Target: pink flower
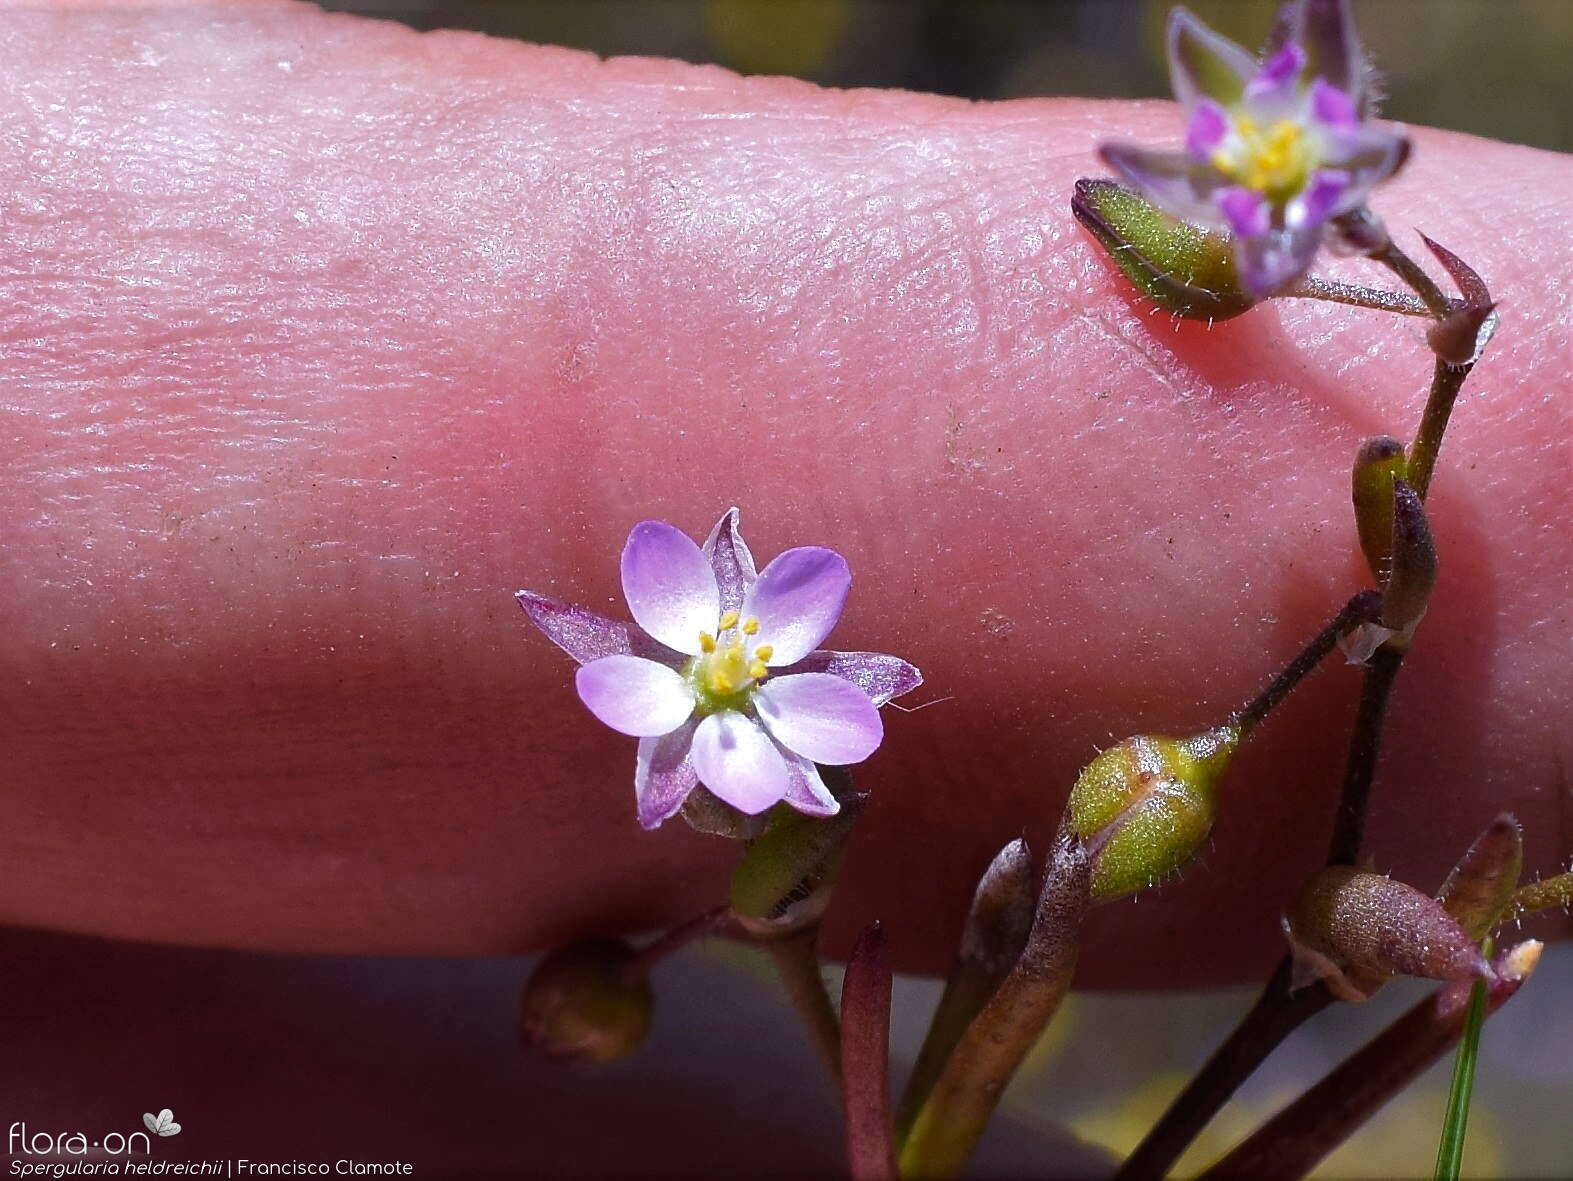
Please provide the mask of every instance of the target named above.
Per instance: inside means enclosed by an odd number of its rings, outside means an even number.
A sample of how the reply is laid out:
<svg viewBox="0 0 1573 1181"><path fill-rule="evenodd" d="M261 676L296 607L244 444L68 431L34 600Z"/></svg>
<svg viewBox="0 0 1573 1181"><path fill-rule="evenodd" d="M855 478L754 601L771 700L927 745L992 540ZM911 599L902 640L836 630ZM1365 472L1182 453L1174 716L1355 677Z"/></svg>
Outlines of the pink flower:
<svg viewBox="0 0 1573 1181"><path fill-rule="evenodd" d="M637 628L525 590L516 596L534 624L581 665L575 679L580 698L596 717L615 730L639 739L634 779L639 821L652 829L676 813L698 782L740 812L755 815L782 801L807 814L832 816L840 806L822 781L815 764L844 765L863 761L879 746L884 732L877 708L922 683L918 669L888 654L817 650L840 617L852 578L843 557L821 546L786 550L759 572L738 528L739 511L733 507L719 521L702 547L667 522L644 521L632 529L621 558L622 586Z"/></svg>

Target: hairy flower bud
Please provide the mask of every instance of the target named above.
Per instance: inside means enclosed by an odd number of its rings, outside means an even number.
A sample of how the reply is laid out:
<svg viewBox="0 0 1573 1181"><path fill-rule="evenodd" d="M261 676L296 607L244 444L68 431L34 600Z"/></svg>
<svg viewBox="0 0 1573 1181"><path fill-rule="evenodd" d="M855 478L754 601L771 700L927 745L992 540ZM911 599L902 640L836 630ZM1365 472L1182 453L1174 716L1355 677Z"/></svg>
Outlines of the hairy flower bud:
<svg viewBox="0 0 1573 1181"><path fill-rule="evenodd" d="M553 1059L602 1063L618 1060L633 1051L646 1038L651 1025L653 995L648 975L631 947L616 939L590 938L554 950L538 964L524 988L521 1007L521 1038L525 1045Z"/></svg>
<svg viewBox="0 0 1573 1181"><path fill-rule="evenodd" d="M1192 858L1207 837L1215 817L1217 784L1240 739L1238 726L1227 725L1187 739L1147 736L1132 737L1099 754L1082 772L1072 790L1067 807L1067 824L1086 844L1092 863L1091 899L1098 902L1120 898L1157 884Z"/></svg>
<svg viewBox="0 0 1573 1181"><path fill-rule="evenodd" d="M1138 193L1111 180L1085 178L1077 181L1071 210L1130 281L1159 306L1180 317L1212 321L1228 319L1246 311L1257 301L1240 287L1231 238L1227 234L1208 231L1168 215Z"/></svg>
<svg viewBox="0 0 1573 1181"><path fill-rule="evenodd" d="M1478 946L1440 903L1412 887L1381 875L1341 865L1322 870L1308 885L1282 922L1295 959L1294 988L1322 978L1335 995L1347 1001L1363 1001L1390 976L1403 975L1450 981L1492 974Z"/></svg>
<svg viewBox="0 0 1573 1181"><path fill-rule="evenodd" d="M1382 624L1398 633L1400 638L1394 643L1407 643L1426 611L1437 579L1439 561L1422 500L1412 487L1402 479L1395 479L1393 485L1392 569L1384 589Z"/></svg>

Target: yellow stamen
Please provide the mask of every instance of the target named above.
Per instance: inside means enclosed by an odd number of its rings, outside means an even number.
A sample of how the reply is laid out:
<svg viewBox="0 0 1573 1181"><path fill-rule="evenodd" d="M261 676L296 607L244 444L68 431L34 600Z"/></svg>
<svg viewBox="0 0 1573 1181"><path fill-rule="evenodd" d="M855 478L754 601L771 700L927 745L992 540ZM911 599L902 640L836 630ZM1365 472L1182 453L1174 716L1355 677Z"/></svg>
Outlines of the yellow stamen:
<svg viewBox="0 0 1573 1181"><path fill-rule="evenodd" d="M719 630L724 632L736 626L739 620L739 613L735 610L729 610L722 617L719 622Z"/></svg>
<svg viewBox="0 0 1573 1181"><path fill-rule="evenodd" d="M750 664L748 671L750 677L756 680L764 679L769 671L762 661L756 660Z"/></svg>
<svg viewBox="0 0 1573 1181"><path fill-rule="evenodd" d="M754 636L760 631L760 625L759 620L755 617L751 617L742 623L742 630L745 635Z"/></svg>
<svg viewBox="0 0 1573 1181"><path fill-rule="evenodd" d="M716 641L714 636L702 630L699 636L699 640L702 652L707 654L716 650Z"/></svg>
<svg viewBox="0 0 1573 1181"><path fill-rule="evenodd" d="M754 654L759 661L768 661L774 656L773 646L769 645L760 645L755 649Z"/></svg>

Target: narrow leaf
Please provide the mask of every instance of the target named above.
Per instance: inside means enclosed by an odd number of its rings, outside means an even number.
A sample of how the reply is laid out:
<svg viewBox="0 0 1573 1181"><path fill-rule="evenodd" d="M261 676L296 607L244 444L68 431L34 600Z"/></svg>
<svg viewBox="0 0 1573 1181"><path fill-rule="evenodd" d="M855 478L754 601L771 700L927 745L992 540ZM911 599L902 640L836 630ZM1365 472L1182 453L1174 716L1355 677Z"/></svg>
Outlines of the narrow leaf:
<svg viewBox="0 0 1573 1181"><path fill-rule="evenodd" d="M888 1085L889 1025L892 976L887 943L882 928L876 923L861 934L854 948L843 981L841 1012L841 1057L847 1150L850 1174L854 1181L895 1181L897 1174Z"/></svg>

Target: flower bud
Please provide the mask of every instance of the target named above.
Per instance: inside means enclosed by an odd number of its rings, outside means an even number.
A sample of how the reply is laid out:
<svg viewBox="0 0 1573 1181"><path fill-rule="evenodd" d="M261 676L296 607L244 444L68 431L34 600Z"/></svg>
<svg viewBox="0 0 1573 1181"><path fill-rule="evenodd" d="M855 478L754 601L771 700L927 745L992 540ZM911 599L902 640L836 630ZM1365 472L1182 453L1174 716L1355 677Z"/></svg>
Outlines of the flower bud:
<svg viewBox="0 0 1573 1181"><path fill-rule="evenodd" d="M1512 906L1523 865L1523 845L1520 825L1511 814L1502 813L1484 830L1454 868L1440 890L1438 898L1448 913L1456 919L1472 941L1480 941L1497 925Z"/></svg>
<svg viewBox="0 0 1573 1181"><path fill-rule="evenodd" d="M1232 318L1251 308L1256 300L1242 289L1237 272L1232 240L1227 234L1210 232L1167 215L1136 192L1108 179L1078 179L1071 210L1084 227L1096 238L1122 272L1142 293L1176 316L1212 322Z"/></svg>
<svg viewBox="0 0 1573 1181"><path fill-rule="evenodd" d="M521 1007L521 1039L526 1046L556 1060L604 1063L615 1061L632 1052L646 1038L651 1026L653 995L648 976L632 948L617 939L589 938L554 950L537 965L523 991Z"/></svg>
<svg viewBox="0 0 1573 1181"><path fill-rule="evenodd" d="M1412 887L1381 875L1336 865L1320 872L1308 885L1282 922L1295 959L1294 988L1322 978L1335 995L1347 1001L1363 1001L1391 975L1404 975L1451 981L1478 975L1490 979L1491 971L1478 946L1441 904Z"/></svg>
<svg viewBox="0 0 1573 1181"><path fill-rule="evenodd" d="M1132 737L1099 754L1082 772L1072 790L1067 807L1067 825L1086 843L1092 866L1091 897L1096 902L1109 901L1153 886L1186 863L1204 843L1215 817L1217 784L1240 739L1239 727L1230 724L1184 740L1155 736Z"/></svg>
<svg viewBox="0 0 1573 1181"><path fill-rule="evenodd" d="M1384 585L1391 570L1393 531L1394 480L1404 477L1406 466L1404 444L1390 436L1378 436L1367 440L1360 447L1352 471L1352 499L1360 545L1373 575L1379 585Z"/></svg>
<svg viewBox="0 0 1573 1181"><path fill-rule="evenodd" d="M1401 478L1393 481L1392 569L1384 588L1381 624L1396 631L1400 637L1393 642L1406 644L1426 612L1438 572L1438 557L1422 501L1413 488Z"/></svg>

